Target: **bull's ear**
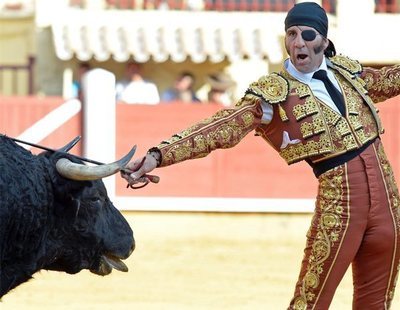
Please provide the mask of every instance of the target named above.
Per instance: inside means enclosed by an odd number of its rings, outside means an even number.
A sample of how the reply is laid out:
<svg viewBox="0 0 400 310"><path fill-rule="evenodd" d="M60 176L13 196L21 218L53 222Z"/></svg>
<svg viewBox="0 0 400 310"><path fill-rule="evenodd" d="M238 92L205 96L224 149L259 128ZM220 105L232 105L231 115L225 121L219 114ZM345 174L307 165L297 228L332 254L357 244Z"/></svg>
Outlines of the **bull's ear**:
<svg viewBox="0 0 400 310"><path fill-rule="evenodd" d="M71 149L79 142L81 138L80 136L76 136L74 139L58 150L60 152L67 152Z"/></svg>
<svg viewBox="0 0 400 310"><path fill-rule="evenodd" d="M56 150L47 150L39 153L37 154L42 156L46 155L49 156L55 153L66 153L70 150L79 142L81 138L80 136L76 136L75 138L62 147Z"/></svg>

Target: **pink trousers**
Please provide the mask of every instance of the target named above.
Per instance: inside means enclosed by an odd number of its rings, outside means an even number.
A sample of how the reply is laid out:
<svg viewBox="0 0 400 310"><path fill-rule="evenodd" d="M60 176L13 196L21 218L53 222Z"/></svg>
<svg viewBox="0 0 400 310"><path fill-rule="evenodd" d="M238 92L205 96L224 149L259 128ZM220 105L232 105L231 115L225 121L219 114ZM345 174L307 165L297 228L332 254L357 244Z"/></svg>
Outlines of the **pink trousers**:
<svg viewBox="0 0 400 310"><path fill-rule="evenodd" d="M300 273L293 298L288 309L328 309L336 289L350 264L352 264L354 289L353 304L353 309L362 310L375 310L389 309L394 292L399 269L400 249L400 224L399 211L400 199L393 173L379 139L357 157L346 163L326 172L319 177L319 185L315 211L310 228L307 234L307 240Z"/></svg>

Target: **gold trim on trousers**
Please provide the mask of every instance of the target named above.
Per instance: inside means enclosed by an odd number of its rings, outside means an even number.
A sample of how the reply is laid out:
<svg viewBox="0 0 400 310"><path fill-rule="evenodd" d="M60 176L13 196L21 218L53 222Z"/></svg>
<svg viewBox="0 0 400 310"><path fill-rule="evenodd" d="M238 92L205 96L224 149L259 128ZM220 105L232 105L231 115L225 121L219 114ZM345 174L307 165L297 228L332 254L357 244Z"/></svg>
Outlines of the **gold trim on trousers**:
<svg viewBox="0 0 400 310"><path fill-rule="evenodd" d="M307 236L307 240L300 274L289 309L317 309L328 310L336 289L348 268L352 264L354 288L353 309L364 310L375 310L389 309L393 296L399 268L400 252L400 246L399 193L394 178L392 169L387 159L379 139L363 152L353 159L324 173L318 178L319 185L315 211Z"/></svg>

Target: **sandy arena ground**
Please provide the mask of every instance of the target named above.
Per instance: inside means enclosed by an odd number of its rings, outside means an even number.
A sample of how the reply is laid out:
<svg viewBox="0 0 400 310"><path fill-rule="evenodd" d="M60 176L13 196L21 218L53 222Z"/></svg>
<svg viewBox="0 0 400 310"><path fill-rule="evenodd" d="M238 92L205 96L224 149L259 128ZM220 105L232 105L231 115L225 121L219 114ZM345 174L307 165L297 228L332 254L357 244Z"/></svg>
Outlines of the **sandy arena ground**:
<svg viewBox="0 0 400 310"><path fill-rule="evenodd" d="M73 276L62 273L50 272L45 271L35 275L35 279L24 284L5 296L0 304L0 310L72 309L77 310L133 309L138 310L191 309L252 309L286 309L293 292L295 282L298 274L305 238L311 215L241 214L165 213L136 213L130 212L124 214L134 229L137 245L136 250L127 262L129 273L123 273L115 271L110 276L100 277L85 271ZM339 287L330 309L338 310L351 309L352 288L350 274L347 274ZM398 291L391 309L400 309L400 295Z"/></svg>

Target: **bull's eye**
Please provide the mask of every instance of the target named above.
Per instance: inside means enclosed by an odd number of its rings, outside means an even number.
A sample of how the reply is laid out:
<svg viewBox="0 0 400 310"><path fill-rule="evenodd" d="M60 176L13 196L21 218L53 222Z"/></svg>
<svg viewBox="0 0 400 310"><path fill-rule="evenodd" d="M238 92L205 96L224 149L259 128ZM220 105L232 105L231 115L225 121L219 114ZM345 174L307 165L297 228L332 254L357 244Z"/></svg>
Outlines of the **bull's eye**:
<svg viewBox="0 0 400 310"><path fill-rule="evenodd" d="M94 198L90 199L90 204L94 207L100 207L101 205L101 200L98 198Z"/></svg>

